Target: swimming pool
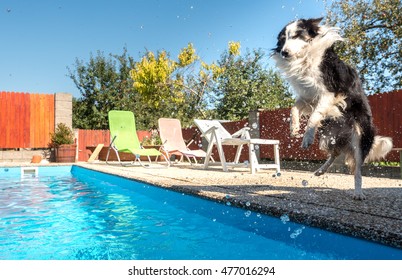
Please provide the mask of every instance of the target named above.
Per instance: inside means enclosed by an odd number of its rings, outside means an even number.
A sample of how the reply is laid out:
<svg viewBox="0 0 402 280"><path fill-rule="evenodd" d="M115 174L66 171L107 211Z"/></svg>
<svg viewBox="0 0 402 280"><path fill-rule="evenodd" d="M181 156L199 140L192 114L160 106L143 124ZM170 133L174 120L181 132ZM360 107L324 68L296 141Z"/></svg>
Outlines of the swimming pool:
<svg viewBox="0 0 402 280"><path fill-rule="evenodd" d="M185 259L189 260L264 259L402 259L402 250L313 228L290 222L287 216L275 218L247 210L233 207L112 175L102 173L75 166L58 166L56 167L40 167L37 178L30 176L21 179L20 168L0 168L0 259L15 260L27 259L64 260L91 260L106 259L121 260L134 259L157 260L174 260Z"/></svg>

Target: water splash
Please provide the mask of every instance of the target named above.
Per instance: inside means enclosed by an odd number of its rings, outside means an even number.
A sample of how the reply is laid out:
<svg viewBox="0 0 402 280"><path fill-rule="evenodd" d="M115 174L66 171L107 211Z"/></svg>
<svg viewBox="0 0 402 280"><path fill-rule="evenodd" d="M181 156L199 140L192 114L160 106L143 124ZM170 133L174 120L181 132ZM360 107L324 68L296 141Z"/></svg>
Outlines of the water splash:
<svg viewBox="0 0 402 280"><path fill-rule="evenodd" d="M290 238L294 239L298 237L302 232L305 228L304 226L302 227L297 229L293 232L290 234Z"/></svg>
<svg viewBox="0 0 402 280"><path fill-rule="evenodd" d="M285 224L290 221L290 219L288 215L287 214L283 214L280 218L280 220L281 220L283 224Z"/></svg>

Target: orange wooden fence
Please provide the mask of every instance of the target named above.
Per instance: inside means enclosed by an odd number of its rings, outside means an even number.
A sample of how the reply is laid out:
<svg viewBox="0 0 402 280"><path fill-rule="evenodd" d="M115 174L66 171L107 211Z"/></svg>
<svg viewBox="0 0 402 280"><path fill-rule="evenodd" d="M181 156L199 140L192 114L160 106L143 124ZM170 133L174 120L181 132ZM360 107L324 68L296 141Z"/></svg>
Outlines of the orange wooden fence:
<svg viewBox="0 0 402 280"><path fill-rule="evenodd" d="M54 94L32 94L13 92L0 92L0 148L46 148L50 141L50 133L54 132Z"/></svg>

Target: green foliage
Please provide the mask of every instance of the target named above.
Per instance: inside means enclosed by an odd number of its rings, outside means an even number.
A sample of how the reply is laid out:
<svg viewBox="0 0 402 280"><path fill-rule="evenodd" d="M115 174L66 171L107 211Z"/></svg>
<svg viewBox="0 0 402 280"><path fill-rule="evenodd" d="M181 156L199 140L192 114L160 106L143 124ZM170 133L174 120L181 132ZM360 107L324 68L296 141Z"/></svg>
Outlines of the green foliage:
<svg viewBox="0 0 402 280"><path fill-rule="evenodd" d="M190 65L194 63L195 61L199 59L200 58L196 55L196 51L191 43L189 43L187 47L182 49L178 56L178 66L181 67L185 67Z"/></svg>
<svg viewBox="0 0 402 280"><path fill-rule="evenodd" d="M329 8L327 17L330 25L335 25L341 28L343 35L347 40L338 46L338 51L341 57L357 68L361 75L363 75L366 89L372 93L388 91L401 88L402 86L402 17L402 5L400 0L335 0Z"/></svg>
<svg viewBox="0 0 402 280"><path fill-rule="evenodd" d="M224 70L218 79L214 91L216 94L216 108L215 117L225 119L235 120L247 118L249 111L261 108L266 109L272 109L291 106L293 100L288 88L278 74L271 69L267 70L262 66L264 54L261 50L254 50L252 53L248 52L243 56L234 56L230 53L224 53L218 63Z"/></svg>
<svg viewBox="0 0 402 280"><path fill-rule="evenodd" d="M241 119L247 116L249 110L260 108L266 108L270 109L290 105L292 101L288 89L277 74L271 70L265 70L262 65L263 52L257 50L240 57L240 42L229 42L228 47L219 61L208 64L204 62L199 58L193 45L189 44L181 50L176 60L172 59L166 51L160 51L155 54L149 51L144 54L138 63L128 55L125 49L122 55L110 55L106 57L102 52L98 51L96 56L91 55L89 61L85 63L77 59L73 70L69 69L69 75L80 91L82 96L78 99L73 98L73 126L77 128L92 129L108 129L108 123L107 114L111 109L132 111L136 118L136 125L138 130L146 130L157 127L157 120L161 117L179 118L183 126L192 125L194 118L214 118Z"/></svg>
<svg viewBox="0 0 402 280"><path fill-rule="evenodd" d="M74 70L69 69L69 76L74 82L82 96L78 99L73 99L73 127L88 129L108 129L108 123L107 114L111 109L130 110L135 111L139 105L138 98L132 87L132 82L128 73L134 65L133 59L127 55L125 48L122 55L110 55L106 58L103 53L98 51L96 57L91 54L89 62L85 63L77 59L74 66Z"/></svg>
<svg viewBox="0 0 402 280"><path fill-rule="evenodd" d="M172 99L175 102L182 102L182 99L181 99L171 95L168 81L170 78L176 67L176 63L170 59L166 51L161 51L156 55L152 52L148 51L143 57L140 62L135 63L134 67L130 72L131 77L134 82L133 85L135 90L142 95L143 99L151 105L157 108L161 105L162 100Z"/></svg>
<svg viewBox="0 0 402 280"><path fill-rule="evenodd" d="M236 42L230 41L228 44L228 49L229 55L236 56L240 55L240 50L241 46L240 42Z"/></svg>
<svg viewBox="0 0 402 280"><path fill-rule="evenodd" d="M190 42L186 47L181 50L176 60L171 59L168 53L164 51L157 52L156 55L152 52L147 52L142 58L140 62L136 63L130 74L133 81L133 89L138 92L142 99L154 112L151 118L156 117L167 116L181 119L184 125L192 123L192 119L197 116L202 115L205 107L205 100L204 95L209 88L210 78L206 73L204 76L198 75L194 75L194 70L197 66L200 60L193 45ZM155 126L157 122L157 118L150 121L151 127Z"/></svg>
<svg viewBox="0 0 402 280"><path fill-rule="evenodd" d="M67 125L63 123L58 123L54 133L51 134L51 143L48 145L51 147L57 147L64 144L74 144L74 134L72 130Z"/></svg>

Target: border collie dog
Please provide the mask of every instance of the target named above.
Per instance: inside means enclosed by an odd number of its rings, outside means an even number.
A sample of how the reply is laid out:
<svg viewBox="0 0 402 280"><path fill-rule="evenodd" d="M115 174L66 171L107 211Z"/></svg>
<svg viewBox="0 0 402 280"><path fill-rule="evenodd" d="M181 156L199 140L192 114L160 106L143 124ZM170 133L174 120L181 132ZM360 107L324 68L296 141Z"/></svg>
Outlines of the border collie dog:
<svg viewBox="0 0 402 280"><path fill-rule="evenodd" d="M388 137L375 136L375 129L372 122L372 113L356 70L342 61L333 50L334 43L343 40L339 33L339 28L320 25L322 18L316 19L301 19L290 23L282 29L278 36L277 46L273 50L272 57L295 91L297 96L295 104L291 109L291 136L299 136L299 118L303 115L309 117L302 142L302 148L307 148L312 144L317 132L319 139L319 148L329 153L329 158L314 174L318 176L324 174L339 154L345 154L345 160L354 176L355 183L354 198L360 200L365 199L362 190L362 184L361 167L364 161L374 161L383 158L392 148L392 139Z"/></svg>

